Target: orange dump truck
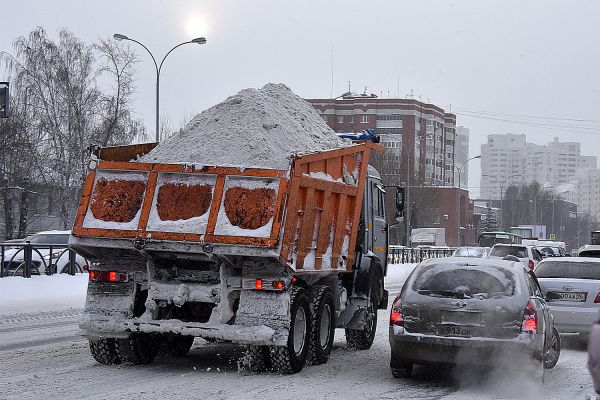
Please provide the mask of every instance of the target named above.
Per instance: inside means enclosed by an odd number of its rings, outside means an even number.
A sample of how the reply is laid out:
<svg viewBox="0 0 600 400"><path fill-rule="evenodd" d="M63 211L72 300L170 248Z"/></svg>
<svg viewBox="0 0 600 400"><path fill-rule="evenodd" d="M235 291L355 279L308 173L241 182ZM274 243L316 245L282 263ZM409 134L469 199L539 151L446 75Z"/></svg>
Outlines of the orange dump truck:
<svg viewBox="0 0 600 400"><path fill-rule="evenodd" d="M127 161L151 150L153 144L100 149L92 159L82 193L70 242L71 247L92 261L85 311L80 326L89 340L92 354L98 362L108 364L152 362L161 348L171 355L185 355L190 349L195 337L246 344L246 354L241 361L243 367L256 371L271 368L283 373L297 373L306 363L319 364L327 361L331 351L335 328L344 328L349 346L360 349L368 349L374 340L378 308L387 308L387 296L383 282L387 267L387 228L384 212L384 190L378 172L368 164L371 149L381 151L382 147L369 141L338 149L292 156L288 170L208 166L189 164L155 164Z"/></svg>

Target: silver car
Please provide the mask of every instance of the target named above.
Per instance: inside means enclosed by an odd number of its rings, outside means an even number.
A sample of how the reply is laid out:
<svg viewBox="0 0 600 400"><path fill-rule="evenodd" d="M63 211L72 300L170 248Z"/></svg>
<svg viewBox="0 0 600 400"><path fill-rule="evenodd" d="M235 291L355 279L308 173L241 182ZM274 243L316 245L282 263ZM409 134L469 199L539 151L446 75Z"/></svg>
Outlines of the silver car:
<svg viewBox="0 0 600 400"><path fill-rule="evenodd" d="M598 312L600 308L600 258L582 257L570 257L566 258L549 258L544 260L536 267L535 272L549 307L554 317L555 323L560 333L579 333L583 340L587 340L592 325L598 318Z"/></svg>
<svg viewBox="0 0 600 400"><path fill-rule="evenodd" d="M455 249L455 250L452 256L455 257L466 257L487 258L490 248L486 247L461 246Z"/></svg>
<svg viewBox="0 0 600 400"><path fill-rule="evenodd" d="M495 244L492 248L489 254L488 258L493 259L502 259L508 256L514 256L531 270L533 270L538 263L543 259L542 254L537 250L535 246L530 245L510 244Z"/></svg>
<svg viewBox="0 0 600 400"><path fill-rule="evenodd" d="M533 272L519 262L473 258L452 257L424 261L418 265L409 277L401 292L393 302L390 317L389 337L391 348L391 371L395 377L410 377L414 364L479 365L493 365L497 359L514 358L515 367L534 368L543 376L543 370L556 366L560 353L560 338Z"/></svg>

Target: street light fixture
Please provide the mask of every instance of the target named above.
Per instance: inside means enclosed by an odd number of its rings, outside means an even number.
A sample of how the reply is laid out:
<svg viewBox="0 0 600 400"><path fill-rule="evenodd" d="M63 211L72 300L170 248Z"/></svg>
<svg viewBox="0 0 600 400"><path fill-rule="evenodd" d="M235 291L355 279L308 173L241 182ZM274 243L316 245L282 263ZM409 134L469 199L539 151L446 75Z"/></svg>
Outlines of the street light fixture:
<svg viewBox="0 0 600 400"><path fill-rule="evenodd" d="M460 201L461 179L461 174L462 170L467 163L472 160L477 159L481 159L481 155L477 155L468 159L464 162L462 164L459 168L458 171L458 179L457 202L457 245L460 246L460 216L461 218L460 211Z"/></svg>
<svg viewBox="0 0 600 400"><path fill-rule="evenodd" d="M160 74L163 64L165 60L173 50L183 45L193 43L201 45L207 42L206 38L202 37L195 38L189 41L184 42L177 45L172 48L167 53L161 60L160 64L158 64L154 56L146 46L140 42L125 35L117 33L116 32L113 36L114 39L118 41L124 40L128 40L136 43L143 47L150 55L154 63L156 71L156 127L155 125L156 133L156 142L159 143L159 96Z"/></svg>

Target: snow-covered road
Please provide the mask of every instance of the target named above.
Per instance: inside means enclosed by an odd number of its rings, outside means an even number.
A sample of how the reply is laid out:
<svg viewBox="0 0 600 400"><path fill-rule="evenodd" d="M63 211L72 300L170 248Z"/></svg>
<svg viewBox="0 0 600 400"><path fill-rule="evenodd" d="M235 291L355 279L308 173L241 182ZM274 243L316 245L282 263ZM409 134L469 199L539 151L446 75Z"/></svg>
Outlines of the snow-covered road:
<svg viewBox="0 0 600 400"><path fill-rule="evenodd" d="M77 335L77 309L64 309L50 313L6 314L0 317L0 399L221 399L381 399L442 399L446 400L483 399L584 399L594 393L586 367L586 353L582 350L564 348L558 365L547 373L546 385L542 385L527 377L501 370L488 371L440 370L418 366L412 379L394 379L389 372L389 345L387 335L388 312L380 310L378 321L379 327L374 345L369 351L354 351L347 348L342 330L338 330L330 361L324 365L307 367L297 375L283 376L272 373L258 374L237 372L237 362L243 351L242 347L223 343L210 343L197 339L189 355L180 359L160 357L149 366L103 366L96 363L89 354L87 341ZM387 285L392 298L410 271L410 267L404 266L391 269Z"/></svg>

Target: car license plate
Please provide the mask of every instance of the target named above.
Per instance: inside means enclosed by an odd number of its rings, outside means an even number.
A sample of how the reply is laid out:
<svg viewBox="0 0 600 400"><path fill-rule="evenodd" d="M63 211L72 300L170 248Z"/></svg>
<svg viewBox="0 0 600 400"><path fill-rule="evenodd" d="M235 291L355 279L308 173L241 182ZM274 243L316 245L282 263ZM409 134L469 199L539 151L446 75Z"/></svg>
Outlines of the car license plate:
<svg viewBox="0 0 600 400"><path fill-rule="evenodd" d="M582 292L555 292L555 295L558 297L557 300L562 301L586 302L586 293Z"/></svg>
<svg viewBox="0 0 600 400"><path fill-rule="evenodd" d="M444 336L470 337L472 334L472 328L463 326L451 325L443 325L438 328L438 334Z"/></svg>

